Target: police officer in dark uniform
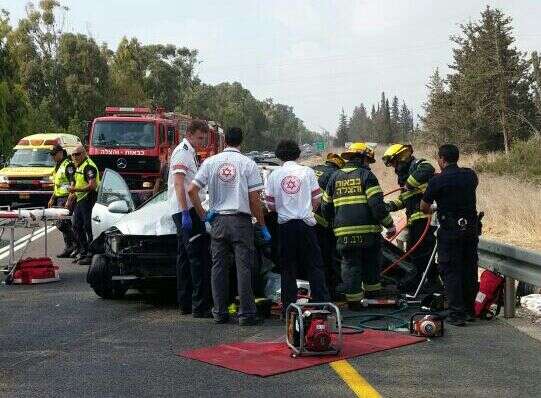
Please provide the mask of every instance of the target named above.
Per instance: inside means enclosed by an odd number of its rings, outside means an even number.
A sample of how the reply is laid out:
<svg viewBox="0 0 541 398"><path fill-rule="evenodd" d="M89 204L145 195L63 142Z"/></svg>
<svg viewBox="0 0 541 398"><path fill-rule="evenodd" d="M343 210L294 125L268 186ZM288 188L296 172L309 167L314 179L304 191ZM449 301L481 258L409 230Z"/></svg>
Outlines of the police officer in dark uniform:
<svg viewBox="0 0 541 398"><path fill-rule="evenodd" d="M88 156L83 144L76 146L72 153L72 158L76 168L74 182L73 186L68 189L71 195L71 199L76 201L72 219L73 228L76 236L79 254L76 260L82 265L89 265L91 260L91 255L89 251L89 245L92 241L91 216L92 210L97 198L97 191L100 179L98 168Z"/></svg>
<svg viewBox="0 0 541 398"><path fill-rule="evenodd" d="M69 188L74 181L75 171L75 166L69 158L65 149L60 144L56 144L51 150L51 155L55 161L56 165L53 174L53 193L48 203L48 207L66 207L68 203ZM63 219L56 222L57 229L62 233L65 246L64 251L56 256L59 258L67 258L75 249L75 239L70 219Z"/></svg>
<svg viewBox="0 0 541 398"><path fill-rule="evenodd" d="M476 189L478 185L478 179L476 173L471 169L458 167L459 151L456 146L447 144L440 147L438 154L438 163L441 169L441 174L435 176L429 182L420 206L421 210L427 215L433 210L432 203L437 202L437 216L440 226L437 235L438 244L437 255L437 261L443 277L445 291L448 297L449 309L448 323L458 326L464 326L466 321L473 321L473 307L478 285L477 279L478 261L478 237L480 230L480 225L476 207Z"/></svg>
<svg viewBox="0 0 541 398"><path fill-rule="evenodd" d="M314 211L314 217L316 221L315 231L322 254L325 271L326 282L332 299L336 298L336 286L341 282L340 271L340 264L337 260L336 245L336 239L333 232L332 226L326 221L321 212L321 207L317 207ZM345 161L337 154L333 153L329 153L324 164L317 165L313 167L315 173L321 190L325 191L328 182L333 174L345 165Z"/></svg>

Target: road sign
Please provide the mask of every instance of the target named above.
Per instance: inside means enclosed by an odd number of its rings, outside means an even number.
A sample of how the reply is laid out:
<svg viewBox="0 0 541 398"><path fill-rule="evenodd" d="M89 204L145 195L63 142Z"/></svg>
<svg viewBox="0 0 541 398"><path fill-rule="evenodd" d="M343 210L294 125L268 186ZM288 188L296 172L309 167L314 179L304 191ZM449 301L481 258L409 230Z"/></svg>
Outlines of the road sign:
<svg viewBox="0 0 541 398"><path fill-rule="evenodd" d="M323 152L325 149L325 143L324 141L320 141L315 143L315 150L321 152Z"/></svg>

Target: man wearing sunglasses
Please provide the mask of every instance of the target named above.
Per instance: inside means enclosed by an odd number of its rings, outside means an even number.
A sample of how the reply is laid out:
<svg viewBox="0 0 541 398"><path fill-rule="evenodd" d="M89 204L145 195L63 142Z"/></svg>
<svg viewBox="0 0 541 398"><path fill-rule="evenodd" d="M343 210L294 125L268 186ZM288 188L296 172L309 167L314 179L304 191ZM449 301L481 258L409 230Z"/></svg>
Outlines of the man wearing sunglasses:
<svg viewBox="0 0 541 398"><path fill-rule="evenodd" d="M92 208L97 198L97 191L100 177L98 169L94 162L89 158L83 145L79 144L73 151L71 156L76 168L74 180L74 185L67 190L70 192L70 197L76 201L75 207L72 218L72 222L78 246L78 255L75 261L82 265L88 265L91 261L91 255L89 252L89 245L92 240L91 219Z"/></svg>

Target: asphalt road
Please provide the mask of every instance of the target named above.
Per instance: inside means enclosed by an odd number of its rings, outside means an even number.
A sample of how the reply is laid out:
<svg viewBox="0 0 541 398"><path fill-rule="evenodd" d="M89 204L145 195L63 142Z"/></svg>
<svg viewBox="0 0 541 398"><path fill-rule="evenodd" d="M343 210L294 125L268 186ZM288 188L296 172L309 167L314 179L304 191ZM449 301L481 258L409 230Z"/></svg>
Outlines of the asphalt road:
<svg viewBox="0 0 541 398"><path fill-rule="evenodd" d="M180 315L173 304L156 304L135 292L130 292L123 301L109 301L98 298L85 282L86 268L63 261L60 282L45 285L23 286L0 286L0 397L151 397L155 396L178 397L349 397L356 396L328 364L268 378L250 376L179 357L175 354L185 349L236 341L274 339L281 337L283 328L278 321L269 321L258 327L240 328L234 324L214 325L210 320L198 320ZM349 360L350 364L384 397L539 397L541 389L541 342L526 335L502 319L490 322L477 322L465 328L449 328L445 337L431 341ZM52 253L60 250L59 235L55 232L51 240ZM28 254L41 253L42 242L34 242Z"/></svg>

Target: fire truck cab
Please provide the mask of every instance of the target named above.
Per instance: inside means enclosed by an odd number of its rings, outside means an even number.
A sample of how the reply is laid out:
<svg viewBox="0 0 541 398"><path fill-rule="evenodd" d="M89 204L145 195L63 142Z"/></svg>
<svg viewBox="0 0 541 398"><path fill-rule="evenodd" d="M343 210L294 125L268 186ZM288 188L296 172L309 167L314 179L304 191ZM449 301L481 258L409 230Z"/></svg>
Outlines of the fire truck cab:
<svg viewBox="0 0 541 398"><path fill-rule="evenodd" d="M141 200L148 198L151 194L156 180L159 175L162 164L167 163L171 153L185 132L189 117L165 112L161 108L153 112L148 108L138 107L106 107L105 116L96 118L92 123L88 137L88 153L98 167L101 173L107 168L117 171L123 177L134 196Z"/></svg>

